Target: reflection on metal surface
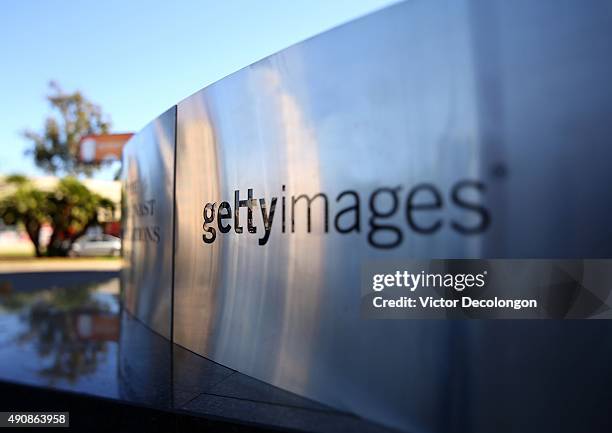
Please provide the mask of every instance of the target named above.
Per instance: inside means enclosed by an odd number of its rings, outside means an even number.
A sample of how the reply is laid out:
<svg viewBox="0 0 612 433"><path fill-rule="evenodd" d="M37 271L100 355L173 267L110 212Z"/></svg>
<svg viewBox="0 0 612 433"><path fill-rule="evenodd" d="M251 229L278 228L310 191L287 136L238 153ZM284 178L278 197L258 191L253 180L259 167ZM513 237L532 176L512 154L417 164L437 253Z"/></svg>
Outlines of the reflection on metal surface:
<svg viewBox="0 0 612 433"><path fill-rule="evenodd" d="M122 278L126 308L142 321L165 337L170 339L171 319L171 299L172 279L174 156L176 108L172 108L161 115L136 135L126 144L123 154L123 198L124 202L123 239L123 256L127 261L128 266L124 268Z"/></svg>
<svg viewBox="0 0 612 433"><path fill-rule="evenodd" d="M117 394L114 381L101 380L109 363L113 364L117 353L117 342L119 338L118 298L119 292L119 280L115 277L89 275L89 283L71 284L69 278L65 279L67 285L42 289L28 284L28 278L18 274L2 276L16 282L14 290L0 294L0 328L2 332L2 340L0 344L0 377L18 381L110 396ZM80 276L86 279L88 273Z"/></svg>
<svg viewBox="0 0 612 433"><path fill-rule="evenodd" d="M474 2L414 2L397 5L292 47L245 68L177 104L176 233L174 295L174 338L177 343L227 366L298 393L406 430L444 430L449 419L439 416L449 399L455 331L452 322L363 321L359 317L360 264L370 259L517 257L574 258L609 257L612 252L612 230L608 222L612 200L609 169L612 104L612 62L602 42L610 38L609 6L602 2L559 6L556 2L490 2L482 9ZM357 207L351 231L340 231L341 210L352 203ZM271 212L273 197L278 200L266 245L258 244L266 228L264 211ZM304 202L292 207L301 194L311 198L311 216ZM513 332L495 324L488 334ZM542 332L556 334L555 324L548 324Z"/></svg>

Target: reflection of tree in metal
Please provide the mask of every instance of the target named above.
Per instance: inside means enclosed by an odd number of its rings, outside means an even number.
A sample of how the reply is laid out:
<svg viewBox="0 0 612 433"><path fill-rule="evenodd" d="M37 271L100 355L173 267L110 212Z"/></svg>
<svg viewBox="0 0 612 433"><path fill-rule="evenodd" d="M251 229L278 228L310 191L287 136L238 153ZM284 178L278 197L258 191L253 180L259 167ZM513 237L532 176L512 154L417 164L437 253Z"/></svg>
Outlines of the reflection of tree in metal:
<svg viewBox="0 0 612 433"><path fill-rule="evenodd" d="M50 290L31 292L21 292L0 296L0 305L6 310L20 313L21 321L28 325L28 329L17 337L18 344L31 344L42 361L39 375L48 378L50 384L62 379L74 382L81 377L95 372L99 363L104 361L108 351L107 341L118 341L119 329L119 319L116 313L111 311L112 307L111 303L99 297L91 296L96 285L86 285L69 288L57 288Z"/></svg>

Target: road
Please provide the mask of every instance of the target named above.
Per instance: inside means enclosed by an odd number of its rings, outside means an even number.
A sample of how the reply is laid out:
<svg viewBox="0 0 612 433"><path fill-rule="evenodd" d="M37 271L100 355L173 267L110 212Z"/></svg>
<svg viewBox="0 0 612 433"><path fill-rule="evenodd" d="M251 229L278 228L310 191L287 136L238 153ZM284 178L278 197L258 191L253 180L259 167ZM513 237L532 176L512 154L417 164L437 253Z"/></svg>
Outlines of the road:
<svg viewBox="0 0 612 433"><path fill-rule="evenodd" d="M51 272L84 271L119 271L123 265L122 259L106 258L41 258L37 259L33 258L14 259L0 259L0 274Z"/></svg>

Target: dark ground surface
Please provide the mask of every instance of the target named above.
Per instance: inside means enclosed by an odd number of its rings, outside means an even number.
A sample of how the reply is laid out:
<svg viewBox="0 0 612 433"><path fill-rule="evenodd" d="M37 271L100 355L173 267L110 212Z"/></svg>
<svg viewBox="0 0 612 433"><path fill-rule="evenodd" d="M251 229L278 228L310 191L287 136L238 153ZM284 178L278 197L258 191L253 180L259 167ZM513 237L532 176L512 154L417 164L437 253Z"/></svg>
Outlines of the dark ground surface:
<svg viewBox="0 0 612 433"><path fill-rule="evenodd" d="M253 424L241 423L210 417L196 416L192 414L159 410L141 405L136 405L111 399L107 399L74 393L41 388L4 382L0 382L0 405L4 411L51 411L70 412L70 428L55 429L56 431L106 432L172 432L195 431L218 432L257 432L278 431L278 429L261 427Z"/></svg>

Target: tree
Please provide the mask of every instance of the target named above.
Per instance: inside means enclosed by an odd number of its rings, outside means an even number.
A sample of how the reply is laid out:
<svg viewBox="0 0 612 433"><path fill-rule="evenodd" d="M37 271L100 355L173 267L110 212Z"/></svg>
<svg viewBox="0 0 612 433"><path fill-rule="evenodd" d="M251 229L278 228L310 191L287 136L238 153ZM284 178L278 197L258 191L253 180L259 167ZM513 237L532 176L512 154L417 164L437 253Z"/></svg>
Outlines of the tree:
<svg viewBox="0 0 612 433"><path fill-rule="evenodd" d="M49 215L53 229L47 249L49 255L66 255L74 241L85 233L88 228L99 224L98 217L98 211L102 209L115 210L113 202L92 192L84 185L75 178L69 177L60 180L57 189L49 196Z"/></svg>
<svg viewBox="0 0 612 433"><path fill-rule="evenodd" d="M34 156L35 165L52 174L60 174L74 176L78 174L92 175L95 169L100 167L102 163L81 163L78 158L79 142L85 135L107 133L111 126L108 116L103 115L101 108L88 100L78 91L71 93L65 93L56 82L49 83L51 93L46 97L55 113L46 119L42 132L27 130L24 133L25 138L32 142L32 148L25 152Z"/></svg>
<svg viewBox="0 0 612 433"><path fill-rule="evenodd" d="M113 211L115 207L112 201L92 192L76 178L68 177L59 181L55 189L51 191L42 191L36 188L32 183L22 176L9 176L5 181L15 187L14 191L0 200L0 217L6 225L22 224L34 246L37 258L43 255L43 249L39 242L40 231L43 224L47 223L51 225L52 231L49 242L46 248L46 254L50 256L66 255L75 240L84 234L88 228L99 224L98 215L99 211L105 209Z"/></svg>
<svg viewBox="0 0 612 433"><path fill-rule="evenodd" d="M5 182L16 187L15 191L0 200L0 218L8 225L13 225L22 223L29 237L35 248L37 258L43 255L39 241L39 237L41 228L48 218L49 209L48 208L47 193L37 189L24 176L14 175L6 178Z"/></svg>

